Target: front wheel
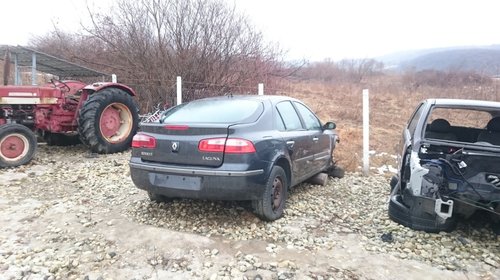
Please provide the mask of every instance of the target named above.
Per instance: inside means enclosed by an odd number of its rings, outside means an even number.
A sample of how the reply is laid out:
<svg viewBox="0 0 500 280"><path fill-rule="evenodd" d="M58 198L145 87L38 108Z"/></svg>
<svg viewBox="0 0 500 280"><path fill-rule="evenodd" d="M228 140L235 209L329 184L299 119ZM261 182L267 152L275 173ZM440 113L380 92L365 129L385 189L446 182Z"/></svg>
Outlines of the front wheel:
<svg viewBox="0 0 500 280"><path fill-rule="evenodd" d="M334 165L329 168L328 168L327 172L329 176L336 178L343 178L345 175L345 170L342 168L336 165Z"/></svg>
<svg viewBox="0 0 500 280"><path fill-rule="evenodd" d="M81 141L89 147L94 152L106 154L120 152L129 148L133 137L137 130L139 121L138 108L131 96L123 90L116 88L105 88L103 90L93 93L80 109L78 121L78 130Z"/></svg>
<svg viewBox="0 0 500 280"><path fill-rule="evenodd" d="M271 173L267 182L265 188L262 198L258 200L252 201L253 208L255 212L260 218L264 220L271 221L281 218L283 214L287 197L288 186L288 182L285 171L279 166L274 166L271 171Z"/></svg>
<svg viewBox="0 0 500 280"><path fill-rule="evenodd" d="M15 124L6 124L0 126L0 168L13 167L28 163L33 157L35 153L37 144L36 139L36 135L29 129L23 125Z"/></svg>

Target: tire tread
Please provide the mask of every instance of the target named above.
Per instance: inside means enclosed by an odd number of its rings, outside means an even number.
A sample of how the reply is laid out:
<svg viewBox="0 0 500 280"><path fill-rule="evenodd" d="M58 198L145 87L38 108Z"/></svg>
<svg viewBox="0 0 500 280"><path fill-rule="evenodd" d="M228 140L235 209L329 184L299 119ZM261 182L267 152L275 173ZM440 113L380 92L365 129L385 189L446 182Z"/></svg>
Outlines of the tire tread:
<svg viewBox="0 0 500 280"><path fill-rule="evenodd" d="M78 123L78 131L81 142L90 147L91 151L102 154L114 153L123 151L129 148L133 136L137 130L138 124L138 108L131 96L124 91L118 88L105 88L103 90L93 93L83 105L79 112ZM98 126L98 115L103 108L102 107L114 102L119 102L130 108L133 120L133 126L130 134L125 141L118 143L108 143L100 134Z"/></svg>

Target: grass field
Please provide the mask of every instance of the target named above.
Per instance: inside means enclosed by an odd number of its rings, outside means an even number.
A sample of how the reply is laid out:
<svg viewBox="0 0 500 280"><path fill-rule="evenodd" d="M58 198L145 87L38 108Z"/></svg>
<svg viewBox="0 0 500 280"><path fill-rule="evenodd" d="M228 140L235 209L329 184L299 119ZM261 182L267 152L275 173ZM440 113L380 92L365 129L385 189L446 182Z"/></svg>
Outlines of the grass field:
<svg viewBox="0 0 500 280"><path fill-rule="evenodd" d="M337 124L337 128L341 141L335 153L338 163L348 171L359 171L362 163L362 92L364 88L369 89L370 95L370 150L376 152L376 156L370 157L370 166L379 167L383 165L391 165L396 168L396 160L393 156L398 154L398 144L401 138L403 128L417 105L423 100L429 98L459 98L463 99L498 100L498 82L494 81L483 84L466 84L446 86L420 86L416 89L409 89L400 75L394 76L385 75L370 78L362 84L331 84L314 81L293 82L286 85L283 93L300 99L307 103L323 121L333 121Z"/></svg>

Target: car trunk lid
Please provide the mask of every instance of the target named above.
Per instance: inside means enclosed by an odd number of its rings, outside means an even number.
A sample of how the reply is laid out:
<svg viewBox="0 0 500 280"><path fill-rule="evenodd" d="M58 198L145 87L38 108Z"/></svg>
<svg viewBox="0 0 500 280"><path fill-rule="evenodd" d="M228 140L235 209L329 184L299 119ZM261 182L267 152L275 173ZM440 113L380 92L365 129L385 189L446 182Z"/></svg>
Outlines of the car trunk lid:
<svg viewBox="0 0 500 280"><path fill-rule="evenodd" d="M199 146L200 142L207 139L227 139L229 130L227 124L191 124L187 125L181 124L164 124L154 123L150 124L144 124L141 128L142 133L152 136L156 139L156 147L140 153L143 160L180 165L190 165L214 167L222 165L224 157L224 150L211 149L210 151L200 151Z"/></svg>
<svg viewBox="0 0 500 280"><path fill-rule="evenodd" d="M143 160L178 165L216 167L223 165L225 153L234 153L239 154L255 152L255 148L249 140L234 138L228 139L228 135L232 134L231 125L255 122L262 113L264 107L261 101L238 99L229 96L227 97L211 98L196 100L173 107L165 111L157 122L151 123L142 123L140 133L150 135L153 143L149 148L140 148L141 144L133 146L143 149L139 153Z"/></svg>

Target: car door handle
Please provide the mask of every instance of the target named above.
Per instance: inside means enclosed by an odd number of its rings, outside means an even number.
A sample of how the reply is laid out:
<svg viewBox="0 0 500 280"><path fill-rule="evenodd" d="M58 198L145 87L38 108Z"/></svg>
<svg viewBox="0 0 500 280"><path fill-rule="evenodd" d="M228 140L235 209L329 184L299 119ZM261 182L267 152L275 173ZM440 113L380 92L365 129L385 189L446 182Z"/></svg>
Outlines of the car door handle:
<svg viewBox="0 0 500 280"><path fill-rule="evenodd" d="M318 137L314 137L312 140L315 142L318 142L319 140L319 138Z"/></svg>
<svg viewBox="0 0 500 280"><path fill-rule="evenodd" d="M293 148L293 147L295 143L295 141L291 140L287 141L286 142L286 143L289 148Z"/></svg>

